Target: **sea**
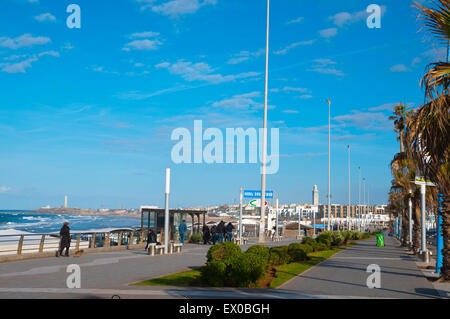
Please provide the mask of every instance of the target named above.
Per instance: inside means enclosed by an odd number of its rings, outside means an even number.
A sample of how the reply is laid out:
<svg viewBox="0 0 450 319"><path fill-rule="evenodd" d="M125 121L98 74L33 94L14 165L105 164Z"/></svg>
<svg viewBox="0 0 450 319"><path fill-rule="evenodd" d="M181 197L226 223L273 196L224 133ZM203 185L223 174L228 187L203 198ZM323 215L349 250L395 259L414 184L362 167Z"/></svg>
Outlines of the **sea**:
<svg viewBox="0 0 450 319"><path fill-rule="evenodd" d="M30 211L18 210L0 210L0 235L4 234L19 233L23 232L28 233L45 233L58 232L65 221L69 222L70 231L81 231L110 228L129 228L140 227L140 218L113 216L94 216L78 215L34 214Z"/></svg>

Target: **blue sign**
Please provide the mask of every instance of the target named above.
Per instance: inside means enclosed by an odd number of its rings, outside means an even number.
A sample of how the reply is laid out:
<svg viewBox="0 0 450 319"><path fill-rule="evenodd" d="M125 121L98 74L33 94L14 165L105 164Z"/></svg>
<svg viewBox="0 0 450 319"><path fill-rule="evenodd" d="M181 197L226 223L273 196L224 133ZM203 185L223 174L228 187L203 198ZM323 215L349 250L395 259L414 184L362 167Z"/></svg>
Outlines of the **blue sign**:
<svg viewBox="0 0 450 319"><path fill-rule="evenodd" d="M243 198L261 198L261 191L244 190L243 196L245 197ZM265 194L265 198L268 199L273 199L273 191L266 191Z"/></svg>

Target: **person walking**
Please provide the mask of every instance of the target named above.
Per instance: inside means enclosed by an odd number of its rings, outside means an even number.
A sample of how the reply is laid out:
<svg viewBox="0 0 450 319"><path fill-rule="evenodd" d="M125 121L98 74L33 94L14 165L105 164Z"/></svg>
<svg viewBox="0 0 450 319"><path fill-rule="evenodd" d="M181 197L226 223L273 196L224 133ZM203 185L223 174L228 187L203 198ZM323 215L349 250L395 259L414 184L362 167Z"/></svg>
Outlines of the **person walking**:
<svg viewBox="0 0 450 319"><path fill-rule="evenodd" d="M224 239L224 234L226 233L225 224L222 220L218 225L217 227L218 239L219 243L222 243Z"/></svg>
<svg viewBox="0 0 450 319"><path fill-rule="evenodd" d="M210 232L209 228L205 223L203 226L202 232L203 230L203 240L205 245L209 244L210 240Z"/></svg>
<svg viewBox="0 0 450 319"><path fill-rule="evenodd" d="M226 227L226 241L231 242L232 240L232 238L234 227L231 222L229 222Z"/></svg>
<svg viewBox="0 0 450 319"><path fill-rule="evenodd" d="M147 243L145 249L146 250L147 250L150 244L157 244L157 238L156 233L152 230L154 229L149 229L149 231L147 239Z"/></svg>
<svg viewBox="0 0 450 319"><path fill-rule="evenodd" d="M63 256L63 251L65 248L65 257L69 257L69 251L70 247L71 239L69 224L68 222L64 222L64 223L60 231L60 236L61 238L60 243L59 256Z"/></svg>
<svg viewBox="0 0 450 319"><path fill-rule="evenodd" d="M183 245L184 243L187 231L187 226L184 219L181 223L179 226L179 231L180 241Z"/></svg>
<svg viewBox="0 0 450 319"><path fill-rule="evenodd" d="M215 245L218 239L217 230L217 226L215 225L214 224L211 228L211 233L213 244L214 245Z"/></svg>

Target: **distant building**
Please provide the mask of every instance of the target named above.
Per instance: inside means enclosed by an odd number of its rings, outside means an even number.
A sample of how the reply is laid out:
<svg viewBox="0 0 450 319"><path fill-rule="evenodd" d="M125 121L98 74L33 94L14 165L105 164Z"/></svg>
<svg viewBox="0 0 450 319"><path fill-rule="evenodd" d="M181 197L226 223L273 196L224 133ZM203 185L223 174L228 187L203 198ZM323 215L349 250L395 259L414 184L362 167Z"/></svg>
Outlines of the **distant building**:
<svg viewBox="0 0 450 319"><path fill-rule="evenodd" d="M314 206L318 206L319 204L319 196L317 184L316 186L315 184L312 192L312 205Z"/></svg>

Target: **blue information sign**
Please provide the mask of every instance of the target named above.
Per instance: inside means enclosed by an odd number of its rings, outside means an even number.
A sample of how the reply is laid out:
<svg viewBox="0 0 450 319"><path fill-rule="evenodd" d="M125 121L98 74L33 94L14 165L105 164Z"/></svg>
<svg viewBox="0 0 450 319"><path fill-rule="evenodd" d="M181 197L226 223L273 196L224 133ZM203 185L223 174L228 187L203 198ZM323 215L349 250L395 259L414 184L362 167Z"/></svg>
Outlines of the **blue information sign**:
<svg viewBox="0 0 450 319"><path fill-rule="evenodd" d="M261 196L261 191L245 190L244 191L243 195L245 199L246 198L260 198ZM273 199L273 191L266 191L265 194L265 198L268 199Z"/></svg>

